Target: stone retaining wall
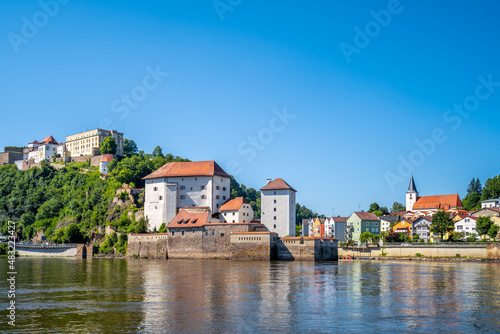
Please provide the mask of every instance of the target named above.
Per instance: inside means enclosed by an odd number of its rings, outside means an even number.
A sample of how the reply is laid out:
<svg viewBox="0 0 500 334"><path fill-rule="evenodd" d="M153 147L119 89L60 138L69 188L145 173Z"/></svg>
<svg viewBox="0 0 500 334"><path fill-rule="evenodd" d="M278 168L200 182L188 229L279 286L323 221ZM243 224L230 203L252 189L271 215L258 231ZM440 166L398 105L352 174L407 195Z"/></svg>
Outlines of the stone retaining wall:
<svg viewBox="0 0 500 334"><path fill-rule="evenodd" d="M382 256L382 249L387 257L415 257L417 253L418 253L425 257L456 257L458 253L462 257L484 258L488 257L486 245L451 247L439 245L435 246L425 246L421 247L415 246L406 246L396 247L392 246L380 247L355 248L349 247L339 247L338 252L338 256L347 256L349 255L359 257L377 257ZM499 248L493 249L489 250L491 254L499 254Z"/></svg>
<svg viewBox="0 0 500 334"><path fill-rule="evenodd" d="M132 257L136 256L141 258L156 259L166 259L168 256L168 239L166 233L156 234L130 234L128 237L127 256Z"/></svg>

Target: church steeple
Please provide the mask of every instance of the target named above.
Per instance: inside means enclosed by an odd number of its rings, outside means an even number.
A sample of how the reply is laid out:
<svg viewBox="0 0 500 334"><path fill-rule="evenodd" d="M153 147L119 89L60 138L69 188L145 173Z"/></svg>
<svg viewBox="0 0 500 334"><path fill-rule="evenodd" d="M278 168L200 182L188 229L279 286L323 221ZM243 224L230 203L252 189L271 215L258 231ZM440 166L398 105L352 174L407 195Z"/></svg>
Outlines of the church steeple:
<svg viewBox="0 0 500 334"><path fill-rule="evenodd" d="M411 174L411 177L408 190L407 193L418 193L418 191L417 191L413 177L413 174Z"/></svg>
<svg viewBox="0 0 500 334"><path fill-rule="evenodd" d="M414 205L418 199L419 194L416 188L415 183L413 178L413 174L411 174L411 177L407 193L406 194L406 210L408 211L412 210Z"/></svg>

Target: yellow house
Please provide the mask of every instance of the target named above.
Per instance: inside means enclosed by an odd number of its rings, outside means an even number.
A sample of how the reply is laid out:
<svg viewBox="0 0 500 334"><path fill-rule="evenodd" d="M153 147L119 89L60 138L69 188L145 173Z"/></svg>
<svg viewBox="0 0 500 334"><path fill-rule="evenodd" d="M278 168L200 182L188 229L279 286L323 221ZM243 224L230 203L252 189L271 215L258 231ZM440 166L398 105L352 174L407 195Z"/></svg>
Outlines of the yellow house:
<svg viewBox="0 0 500 334"><path fill-rule="evenodd" d="M412 236L413 230L413 228L412 223L415 221L406 219L401 221L400 222L393 226L393 232L398 233L404 233L408 235L406 236Z"/></svg>
<svg viewBox="0 0 500 334"><path fill-rule="evenodd" d="M325 232L323 231L322 230L322 224L320 219L318 218L313 218L313 236L316 237L322 237L322 234Z"/></svg>

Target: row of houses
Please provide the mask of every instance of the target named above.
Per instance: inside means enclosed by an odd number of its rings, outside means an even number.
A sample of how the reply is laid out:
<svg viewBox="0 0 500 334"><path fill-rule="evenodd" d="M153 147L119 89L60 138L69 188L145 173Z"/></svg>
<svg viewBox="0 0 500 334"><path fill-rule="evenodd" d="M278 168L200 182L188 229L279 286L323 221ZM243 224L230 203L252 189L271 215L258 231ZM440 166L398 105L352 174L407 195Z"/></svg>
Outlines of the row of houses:
<svg viewBox="0 0 500 334"><path fill-rule="evenodd" d="M472 212L462 209L462 204L458 194L423 196L419 196L412 174L406 196L406 211L393 213L389 215L377 217L375 214L361 211L353 213L348 217L314 218L302 220L302 236L334 237L342 242L351 240L360 243L360 236L365 232L369 232L375 235L391 232L402 233L410 237L415 237L417 233L421 240L433 242L439 240L439 236L430 231L434 214L441 210L449 214L454 223L456 233L463 233L464 240L473 235L477 235L476 226L477 219L482 216L489 216L496 225L500 225L500 198L483 201L480 210ZM446 240L449 235L444 236Z"/></svg>

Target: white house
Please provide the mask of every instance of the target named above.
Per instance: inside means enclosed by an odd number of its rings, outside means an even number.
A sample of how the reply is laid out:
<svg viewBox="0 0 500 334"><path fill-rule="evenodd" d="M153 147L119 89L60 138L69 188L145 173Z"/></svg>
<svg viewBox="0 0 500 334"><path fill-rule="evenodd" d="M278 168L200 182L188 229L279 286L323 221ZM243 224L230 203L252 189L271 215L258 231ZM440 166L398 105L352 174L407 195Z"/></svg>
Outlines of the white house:
<svg viewBox="0 0 500 334"><path fill-rule="evenodd" d="M500 198L495 198L497 199L490 199L483 201L481 201L481 208L500 208Z"/></svg>
<svg viewBox="0 0 500 334"><path fill-rule="evenodd" d="M48 136L43 139L41 143L35 141L28 144L28 148L32 150L28 154L28 160L32 158L35 163L39 163L43 160L49 160L58 153L62 157L65 151L65 147L64 143L58 143L52 136Z"/></svg>
<svg viewBox="0 0 500 334"><path fill-rule="evenodd" d="M420 239L424 240L424 242L430 241L430 240L433 236L430 230L430 229L432 222L432 217L425 217L425 216L417 219L413 221L412 226L412 236L415 236L415 234L418 234Z"/></svg>
<svg viewBox="0 0 500 334"><path fill-rule="evenodd" d="M149 218L149 222L152 229L158 230L162 223L168 224L177 214L179 208L190 207L203 207L208 208L211 214L218 212L220 207L230 198L230 177L215 161L202 161L200 162L176 162L168 163L144 178L145 182L145 202L144 204L145 216Z"/></svg>
<svg viewBox="0 0 500 334"><path fill-rule="evenodd" d="M242 197L238 197L236 198L230 199L223 204L219 209L221 222L226 223L248 223L252 221L254 217L254 211L248 201Z"/></svg>
<svg viewBox="0 0 500 334"><path fill-rule="evenodd" d="M466 238L471 235L473 234L477 234L476 227L476 225L478 217L466 217L462 219L455 222L455 233L459 233L460 232L464 233L464 237ZM479 236L477 238L479 241Z"/></svg>
<svg viewBox="0 0 500 334"><path fill-rule="evenodd" d="M261 222L267 227L270 232L276 232L281 237L288 236L295 237L296 213L296 191L281 178L278 178L272 181L268 178L267 185L261 188Z"/></svg>
<svg viewBox="0 0 500 334"><path fill-rule="evenodd" d="M396 224L399 220L399 217L397 216L380 216L380 232L392 231L391 224L392 223Z"/></svg>
<svg viewBox="0 0 500 334"><path fill-rule="evenodd" d="M114 158L115 157L111 154L104 154L100 163L99 164L99 169L100 173L104 174L108 174L108 168L109 164Z"/></svg>

